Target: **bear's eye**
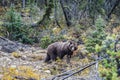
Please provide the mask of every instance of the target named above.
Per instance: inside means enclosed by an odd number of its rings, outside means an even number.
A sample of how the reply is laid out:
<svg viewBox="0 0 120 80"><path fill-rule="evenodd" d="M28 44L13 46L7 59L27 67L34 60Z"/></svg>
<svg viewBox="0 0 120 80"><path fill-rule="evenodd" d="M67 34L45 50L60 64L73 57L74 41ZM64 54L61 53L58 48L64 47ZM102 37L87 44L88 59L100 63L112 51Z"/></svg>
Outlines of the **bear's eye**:
<svg viewBox="0 0 120 80"><path fill-rule="evenodd" d="M75 47L75 50L77 50L77 47Z"/></svg>
<svg viewBox="0 0 120 80"><path fill-rule="evenodd" d="M68 42L71 44L73 44L73 42L71 41Z"/></svg>
<svg viewBox="0 0 120 80"><path fill-rule="evenodd" d="M71 44L72 44L72 42L68 42Z"/></svg>
<svg viewBox="0 0 120 80"><path fill-rule="evenodd" d="M70 43L67 45L71 46L72 44L72 42L68 42Z"/></svg>

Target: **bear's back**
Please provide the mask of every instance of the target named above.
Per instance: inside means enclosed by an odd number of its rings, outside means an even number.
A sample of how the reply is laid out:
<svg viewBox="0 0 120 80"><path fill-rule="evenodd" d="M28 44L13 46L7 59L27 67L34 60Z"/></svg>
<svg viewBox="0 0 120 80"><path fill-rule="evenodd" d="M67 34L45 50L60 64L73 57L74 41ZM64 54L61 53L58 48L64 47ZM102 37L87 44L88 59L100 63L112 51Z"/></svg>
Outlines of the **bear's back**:
<svg viewBox="0 0 120 80"><path fill-rule="evenodd" d="M61 49L59 50L63 49L63 48L66 44L66 42L56 42L51 44L50 44L47 49Z"/></svg>

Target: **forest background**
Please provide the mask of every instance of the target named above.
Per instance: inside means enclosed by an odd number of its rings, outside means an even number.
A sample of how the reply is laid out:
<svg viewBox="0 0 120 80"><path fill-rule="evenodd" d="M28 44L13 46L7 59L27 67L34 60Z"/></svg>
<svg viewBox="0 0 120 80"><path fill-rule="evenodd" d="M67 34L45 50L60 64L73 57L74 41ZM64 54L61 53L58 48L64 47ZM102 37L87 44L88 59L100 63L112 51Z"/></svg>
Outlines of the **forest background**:
<svg viewBox="0 0 120 80"><path fill-rule="evenodd" d="M48 45L54 42L59 41L64 41L69 40L71 39L75 41L80 45L84 45L84 46L87 51L84 55L88 57L91 57L92 55L96 55L99 57L105 57L109 58L109 60L105 60L99 64L99 72L101 77L106 80L119 80L120 72L120 52L119 47L120 47L119 43L120 37L120 0L0 0L0 36L4 37L13 41L17 41L22 43L25 44L31 45L38 46L44 49L46 49Z"/></svg>

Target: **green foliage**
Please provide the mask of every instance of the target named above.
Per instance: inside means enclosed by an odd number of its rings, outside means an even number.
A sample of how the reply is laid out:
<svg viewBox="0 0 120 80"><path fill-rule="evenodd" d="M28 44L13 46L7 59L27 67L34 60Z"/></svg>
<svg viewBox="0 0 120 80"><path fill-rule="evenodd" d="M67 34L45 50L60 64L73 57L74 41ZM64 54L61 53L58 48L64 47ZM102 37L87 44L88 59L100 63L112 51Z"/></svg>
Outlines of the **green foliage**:
<svg viewBox="0 0 120 80"><path fill-rule="evenodd" d="M40 44L42 48L46 48L52 41L50 40L50 36L43 36L45 37L41 38L41 44Z"/></svg>
<svg viewBox="0 0 120 80"><path fill-rule="evenodd" d="M61 41L65 39L63 36L64 35L59 34L61 35L57 35L51 36L51 38L52 42Z"/></svg>
<svg viewBox="0 0 120 80"><path fill-rule="evenodd" d="M119 80L119 78L117 76L116 70L116 66L115 65L111 65L110 63L110 66L107 62L107 60L105 64L107 66L109 66L109 68L105 68L104 66L100 65L101 66L102 66L99 70L102 78L104 79L102 80ZM113 67L110 67L111 66Z"/></svg>
<svg viewBox="0 0 120 80"><path fill-rule="evenodd" d="M104 40L106 35L104 31L105 24L103 19L99 16L100 17L96 20L95 25L96 29L88 36L85 42L86 49L90 52L95 52L95 48L96 44L101 45L102 41L103 40Z"/></svg>
<svg viewBox="0 0 120 80"><path fill-rule="evenodd" d="M97 44L96 43L95 50L97 53L101 51L101 46L100 46Z"/></svg>
<svg viewBox="0 0 120 80"><path fill-rule="evenodd" d="M113 37L107 36L105 40L102 41L101 47L101 51L104 51L104 53L107 52L110 56L110 54L114 54L114 41L115 39Z"/></svg>
<svg viewBox="0 0 120 80"><path fill-rule="evenodd" d="M89 12L90 17L94 19L95 19L97 15L104 14L105 14L103 7L102 7L104 3L104 0L100 0L94 1L94 0L87 3L89 4L87 4L89 8L88 10Z"/></svg>
<svg viewBox="0 0 120 80"><path fill-rule="evenodd" d="M47 48L48 45L54 42L59 41L64 39L65 38L61 35L52 35L54 36L46 35L48 36L43 36L45 37L41 38L40 46L43 48Z"/></svg>
<svg viewBox="0 0 120 80"><path fill-rule="evenodd" d="M114 51L114 42L115 38L111 35L109 37L108 35L104 41L103 41L101 46L98 46L102 48L101 49L99 52L103 53L108 55L110 59L109 60L105 60L102 62L103 68L106 70L102 70L100 71L101 77L103 77L104 80L119 80L117 74L117 66L116 57L119 56L119 51L117 52Z"/></svg>
<svg viewBox="0 0 120 80"><path fill-rule="evenodd" d="M7 68L5 67L2 68L2 72L3 76L2 75L1 80L20 80L20 79L27 80L31 80L29 79L34 80L39 80L41 76L39 76L41 75L37 73L39 72L37 72L30 66L23 66L13 67L11 66ZM17 77L18 77L18 78L17 79ZM19 77L20 77L21 78L19 78Z"/></svg>
<svg viewBox="0 0 120 80"><path fill-rule="evenodd" d="M7 37L12 40L16 40L20 41L24 43L32 43L33 41L34 40L30 39L29 33L30 33L28 28L26 27L28 26L23 25L22 22L20 14L18 13L17 12L14 8L14 6L11 6L10 10L7 12L5 18L6 16L6 20L9 21L4 23L6 30L6 32L9 34L6 34Z"/></svg>

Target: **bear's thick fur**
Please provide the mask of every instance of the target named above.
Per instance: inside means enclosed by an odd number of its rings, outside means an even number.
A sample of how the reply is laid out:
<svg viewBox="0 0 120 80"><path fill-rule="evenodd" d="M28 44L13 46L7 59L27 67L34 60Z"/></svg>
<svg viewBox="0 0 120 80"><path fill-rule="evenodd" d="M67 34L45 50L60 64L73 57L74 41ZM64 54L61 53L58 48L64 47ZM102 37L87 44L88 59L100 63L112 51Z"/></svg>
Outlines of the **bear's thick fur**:
<svg viewBox="0 0 120 80"><path fill-rule="evenodd" d="M67 41L65 42L56 42L49 45L47 49L47 55L45 61L45 62L49 62L50 60L55 61L57 58L58 57L61 59L63 59L64 56L67 55L67 61L69 64L71 56L76 49L77 51L77 44L73 41Z"/></svg>

